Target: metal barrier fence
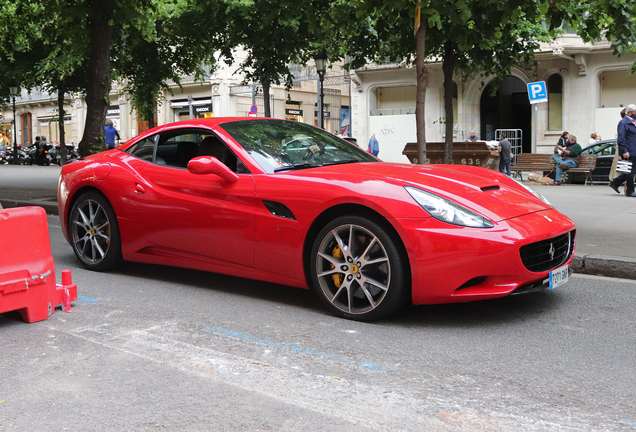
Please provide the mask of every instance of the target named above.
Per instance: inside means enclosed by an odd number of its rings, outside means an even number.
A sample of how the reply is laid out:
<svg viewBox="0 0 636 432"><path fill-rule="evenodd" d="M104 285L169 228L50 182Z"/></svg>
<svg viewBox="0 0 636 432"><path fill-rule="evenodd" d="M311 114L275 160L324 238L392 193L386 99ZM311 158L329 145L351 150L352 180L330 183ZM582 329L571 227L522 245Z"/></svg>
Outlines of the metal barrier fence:
<svg viewBox="0 0 636 432"><path fill-rule="evenodd" d="M511 143L512 151L512 165L516 164L516 156L521 153L522 153L523 133L521 129L497 129L495 132L495 139L499 141L499 134L503 135L505 139Z"/></svg>

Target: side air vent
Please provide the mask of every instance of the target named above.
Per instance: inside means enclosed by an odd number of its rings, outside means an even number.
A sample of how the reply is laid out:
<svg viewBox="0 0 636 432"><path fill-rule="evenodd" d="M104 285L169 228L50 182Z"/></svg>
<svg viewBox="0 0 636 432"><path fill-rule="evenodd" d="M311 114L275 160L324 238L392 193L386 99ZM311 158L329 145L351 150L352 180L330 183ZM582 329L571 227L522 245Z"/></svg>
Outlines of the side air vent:
<svg viewBox="0 0 636 432"><path fill-rule="evenodd" d="M283 204L279 202L270 201L266 200L262 200L262 201L266 208L270 211L272 215L283 218L294 220L296 219L292 212L288 207Z"/></svg>
<svg viewBox="0 0 636 432"><path fill-rule="evenodd" d="M499 190L501 188L497 185L493 186L482 187L481 190L484 192L495 190Z"/></svg>
<svg viewBox="0 0 636 432"><path fill-rule="evenodd" d="M482 276L480 277L476 277L468 281L460 286L456 291L466 288L478 285L484 282L487 278L486 276Z"/></svg>

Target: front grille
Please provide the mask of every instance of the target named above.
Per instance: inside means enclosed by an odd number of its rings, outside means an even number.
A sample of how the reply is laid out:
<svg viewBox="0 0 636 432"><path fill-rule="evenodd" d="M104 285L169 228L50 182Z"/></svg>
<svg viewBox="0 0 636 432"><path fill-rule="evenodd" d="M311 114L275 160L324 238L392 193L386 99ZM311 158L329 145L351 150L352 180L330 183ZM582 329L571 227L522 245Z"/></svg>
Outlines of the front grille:
<svg viewBox="0 0 636 432"><path fill-rule="evenodd" d="M575 230L551 239L541 241L520 247L520 256L525 267L529 270L535 272L543 272L552 270L562 265L569 260L574 250L575 238Z"/></svg>

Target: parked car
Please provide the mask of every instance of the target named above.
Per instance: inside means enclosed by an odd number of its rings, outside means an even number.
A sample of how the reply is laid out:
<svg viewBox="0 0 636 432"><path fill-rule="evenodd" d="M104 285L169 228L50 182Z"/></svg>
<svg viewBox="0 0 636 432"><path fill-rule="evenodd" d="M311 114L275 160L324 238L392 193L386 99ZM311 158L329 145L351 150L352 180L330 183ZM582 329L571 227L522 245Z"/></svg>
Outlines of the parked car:
<svg viewBox="0 0 636 432"><path fill-rule="evenodd" d="M357 139L352 137L345 136L341 138L343 139L358 146Z"/></svg>
<svg viewBox="0 0 636 432"><path fill-rule="evenodd" d="M616 151L616 139L609 139L584 147L582 151L583 154L597 154L596 167L592 173L592 182L598 182L605 183L609 182L609 175ZM580 173L564 171L562 174L561 183L585 183L586 173ZM548 175L552 178L554 178L554 171Z"/></svg>
<svg viewBox="0 0 636 432"><path fill-rule="evenodd" d="M567 280L576 240L575 224L530 188L494 170L464 165L420 165L384 163L358 147L309 124L280 120L248 118L213 118L183 121L151 129L116 149L93 155L62 167L57 201L63 232L80 262L88 269L102 271L114 268L123 260L191 268L305 288L314 288L327 307L337 316L366 321L390 316L406 302L425 304L481 300L553 288Z"/></svg>

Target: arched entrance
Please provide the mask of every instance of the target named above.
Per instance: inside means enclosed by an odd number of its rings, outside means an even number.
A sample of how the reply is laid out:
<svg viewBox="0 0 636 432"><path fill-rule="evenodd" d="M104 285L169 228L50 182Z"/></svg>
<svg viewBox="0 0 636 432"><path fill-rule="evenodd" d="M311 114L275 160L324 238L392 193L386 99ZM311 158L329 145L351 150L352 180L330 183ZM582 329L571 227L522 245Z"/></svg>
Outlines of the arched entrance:
<svg viewBox="0 0 636 432"><path fill-rule="evenodd" d="M522 152L527 153L532 153L531 121L532 113L526 86L518 77L508 76L501 83L495 95L492 95L492 85L488 84L482 93L480 104L481 124L481 138L487 140L495 140L495 130L500 129L521 129L523 133Z"/></svg>

